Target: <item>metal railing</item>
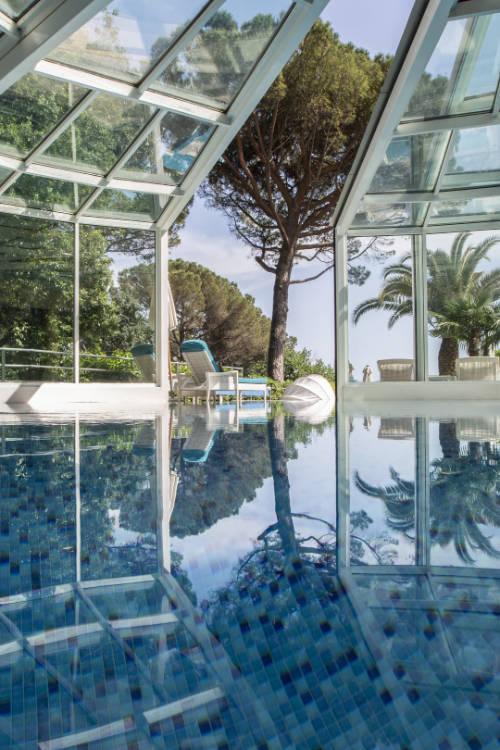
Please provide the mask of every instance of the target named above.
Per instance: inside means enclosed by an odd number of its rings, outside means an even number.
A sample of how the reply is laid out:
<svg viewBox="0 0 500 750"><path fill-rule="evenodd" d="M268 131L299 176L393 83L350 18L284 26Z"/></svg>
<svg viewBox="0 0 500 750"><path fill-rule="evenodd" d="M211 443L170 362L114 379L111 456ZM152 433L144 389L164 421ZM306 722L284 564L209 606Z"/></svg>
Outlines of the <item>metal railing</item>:
<svg viewBox="0 0 500 750"><path fill-rule="evenodd" d="M22 362L20 363L7 363L7 353L12 353L16 352L45 355L55 355L68 358L73 358L73 350L61 351L11 347L0 347L0 380L5 382L8 369L49 370L64 370L73 372L75 367L61 364L55 365ZM81 352L80 359L84 358L97 359L117 362L121 361L126 362L130 365L130 369L126 368L113 370L108 368L90 367L80 367L80 373L91 372L110 373L114 372L118 374L129 373L133 375L136 370L135 361L133 357L127 357L97 354Z"/></svg>

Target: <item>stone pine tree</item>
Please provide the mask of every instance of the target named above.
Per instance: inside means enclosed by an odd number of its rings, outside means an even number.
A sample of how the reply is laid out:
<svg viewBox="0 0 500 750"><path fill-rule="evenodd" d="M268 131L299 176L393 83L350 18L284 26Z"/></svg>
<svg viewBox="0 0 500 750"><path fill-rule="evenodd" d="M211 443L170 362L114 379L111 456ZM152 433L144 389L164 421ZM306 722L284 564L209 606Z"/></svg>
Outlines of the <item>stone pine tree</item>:
<svg viewBox="0 0 500 750"><path fill-rule="evenodd" d="M333 234L329 222L388 67L388 60L382 57L370 58L367 52L340 42L328 23L317 21L301 45L212 171L201 191L209 205L224 211L235 234L248 245L261 268L275 276L271 330L268 354L268 376L283 381L289 285L317 278L333 267ZM308 278L292 279L293 268L302 261L315 261L313 270Z"/></svg>

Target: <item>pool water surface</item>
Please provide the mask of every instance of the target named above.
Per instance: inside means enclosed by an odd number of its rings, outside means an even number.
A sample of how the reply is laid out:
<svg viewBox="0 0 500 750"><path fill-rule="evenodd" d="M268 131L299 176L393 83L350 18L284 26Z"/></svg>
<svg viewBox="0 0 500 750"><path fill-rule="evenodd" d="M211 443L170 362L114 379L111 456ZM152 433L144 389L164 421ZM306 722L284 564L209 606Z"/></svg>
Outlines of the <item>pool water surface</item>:
<svg viewBox="0 0 500 750"><path fill-rule="evenodd" d="M442 750L493 748L499 745L500 593L500 420L495 417L347 417L336 427L345 450L336 452L335 417L314 425L294 418L283 410L250 403L246 409L179 407L150 419L74 417L0 421L0 747L33 749L200 748L279 750L435 748Z"/></svg>

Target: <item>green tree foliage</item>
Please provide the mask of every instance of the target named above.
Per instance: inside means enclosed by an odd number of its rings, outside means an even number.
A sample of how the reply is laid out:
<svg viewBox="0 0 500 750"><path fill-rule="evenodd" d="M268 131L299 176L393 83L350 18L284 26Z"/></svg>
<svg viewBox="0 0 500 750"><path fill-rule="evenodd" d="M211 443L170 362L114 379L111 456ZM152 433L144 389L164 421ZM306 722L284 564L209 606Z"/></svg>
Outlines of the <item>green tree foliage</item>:
<svg viewBox="0 0 500 750"><path fill-rule="evenodd" d="M428 311L431 334L442 339L438 357L439 375L454 375L459 342L465 342L470 357L486 352L500 340L500 268L490 272L478 271L478 264L488 259L488 254L492 247L499 242L498 238L490 237L475 245L465 246L471 234L463 233L456 236L449 254L439 249L427 252L428 280ZM413 308L413 275L410 255L385 268L383 276L384 282L378 296L366 300L356 307L353 316L355 323L365 314L373 310L384 310L391 313L388 324L389 329L403 316L412 314Z"/></svg>
<svg viewBox="0 0 500 750"><path fill-rule="evenodd" d="M210 174L202 192L209 204L224 211L235 234L251 247L258 265L275 276L270 342L268 357L268 374L276 380L283 380L289 285L316 278L332 267L333 236L329 222L387 69L389 60L379 57L372 60L366 52L341 43L328 24L318 21ZM293 269L303 261L313 261L317 265L309 279L292 279Z"/></svg>
<svg viewBox="0 0 500 750"><path fill-rule="evenodd" d="M169 262L169 277L178 319L178 327L171 335L172 354L174 358L180 358L180 345L182 341L191 338L200 338L206 341L216 360L222 364L246 367L263 358L267 347L269 332L269 321L255 305L254 300L250 295L243 295L235 284L219 276L208 269L195 263L189 263L179 259Z"/></svg>

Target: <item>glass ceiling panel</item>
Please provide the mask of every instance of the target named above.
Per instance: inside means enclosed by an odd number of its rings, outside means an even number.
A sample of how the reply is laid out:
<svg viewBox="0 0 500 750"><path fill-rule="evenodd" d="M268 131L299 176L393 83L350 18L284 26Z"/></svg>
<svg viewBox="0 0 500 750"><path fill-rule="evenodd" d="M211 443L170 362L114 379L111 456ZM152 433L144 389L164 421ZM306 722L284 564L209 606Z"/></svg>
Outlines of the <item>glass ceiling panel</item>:
<svg viewBox="0 0 500 750"><path fill-rule="evenodd" d="M15 20L23 14L27 9L36 4L37 0L0 0L0 11L4 12L7 15Z"/></svg>
<svg viewBox="0 0 500 750"><path fill-rule="evenodd" d="M226 107L233 99L279 27L290 4L288 0L256 0L251 3L243 3L239 0L228 0L196 36L188 46L166 70L152 87L167 93L181 92Z"/></svg>
<svg viewBox="0 0 500 750"><path fill-rule="evenodd" d="M465 19L450 20L447 25L409 104L403 120L407 120L489 110L492 106L500 72L500 47L497 42L500 37L500 13Z"/></svg>
<svg viewBox="0 0 500 750"><path fill-rule="evenodd" d="M373 203L371 205L367 199L362 203L360 208L356 214L353 223L353 227L370 227L379 225L384 226L403 226L418 225L422 223L424 213L428 203L395 203L386 205Z"/></svg>
<svg viewBox="0 0 500 750"><path fill-rule="evenodd" d="M167 112L165 116L118 174L125 176L140 176L143 180L145 175L161 177L167 175L178 182L189 169L214 130L212 126L182 115Z"/></svg>
<svg viewBox="0 0 500 750"><path fill-rule="evenodd" d="M500 125L461 130L457 132L453 148L442 183L442 187L465 187L495 184L499 182L500 164Z"/></svg>
<svg viewBox="0 0 500 750"><path fill-rule="evenodd" d="M78 101L86 94L88 90L74 84L56 81L35 73L29 73L23 77L13 86L0 96L0 152L24 158L46 136Z"/></svg>
<svg viewBox="0 0 500 750"><path fill-rule="evenodd" d="M9 203L43 209L75 212L94 189L86 185L79 185L69 182L44 178L27 174L22 174L6 193L0 197L0 202Z"/></svg>
<svg viewBox="0 0 500 750"><path fill-rule="evenodd" d="M432 205L430 220L430 224L448 223L450 218L455 222L471 220L471 217L479 217L479 219L487 219L492 215L496 215L500 214L500 196L496 197L473 198L475 199L452 201L443 201L437 202Z"/></svg>
<svg viewBox="0 0 500 750"><path fill-rule="evenodd" d="M410 191L421 190L433 190L449 138L450 132L438 132L406 137L396 137L390 143L382 163L379 167L373 179L368 192L375 193L398 190Z"/></svg>
<svg viewBox="0 0 500 750"><path fill-rule="evenodd" d="M63 42L49 55L49 59L100 74L109 76L132 83L137 82L180 35L188 23L194 18L204 5L206 0L185 0L181 3L175 0L143 0L139 3L133 3L128 0L115 0L89 22Z"/></svg>
<svg viewBox="0 0 500 750"><path fill-rule="evenodd" d="M107 94L99 94L92 103L59 137L38 160L42 162L57 165L69 166L80 170L100 174L106 174L130 144L151 115L153 111L151 107L122 98L114 97Z"/></svg>
<svg viewBox="0 0 500 750"><path fill-rule="evenodd" d="M157 219L163 207L161 203L166 202L157 199L156 197L150 194L114 189L105 189L91 205L85 213L89 216L102 216L110 218L150 221Z"/></svg>

